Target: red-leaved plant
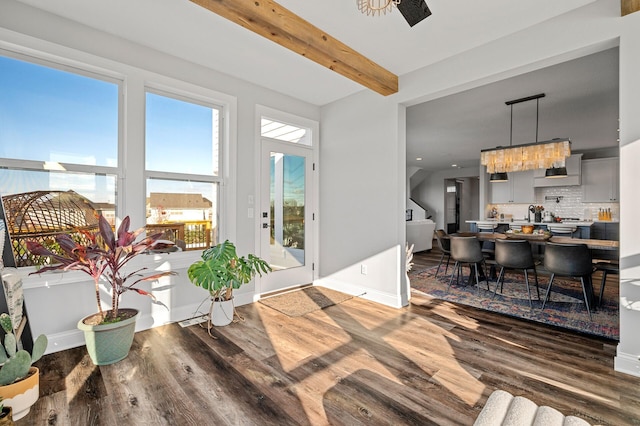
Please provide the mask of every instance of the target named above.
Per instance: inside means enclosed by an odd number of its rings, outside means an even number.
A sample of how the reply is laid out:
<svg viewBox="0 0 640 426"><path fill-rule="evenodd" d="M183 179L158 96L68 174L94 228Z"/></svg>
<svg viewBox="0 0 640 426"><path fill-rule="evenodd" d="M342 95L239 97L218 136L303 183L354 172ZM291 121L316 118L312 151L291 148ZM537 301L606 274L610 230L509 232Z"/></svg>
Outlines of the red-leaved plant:
<svg viewBox="0 0 640 426"><path fill-rule="evenodd" d="M85 272L92 277L94 281L98 310L103 321L117 321L120 297L123 293L130 290L155 299L152 294L134 287L139 283L145 281L153 281L165 276L176 274L171 271L167 271L145 276L140 274L146 267L127 273L123 271L125 265L137 255L155 247L158 243L162 233L155 234L136 241L137 237L144 231L144 227L129 233L130 220L129 216L124 218L117 231L117 238L107 220L100 214L99 221L99 230L95 232L80 231L88 240L88 244L80 244L75 241L67 234L59 234L55 238L64 255L54 253L37 242L33 241L27 241L27 248L33 255L47 256L51 258L53 262L60 262L42 268L31 274L60 270L77 270ZM112 287L112 308L106 315L101 306L99 284L101 277ZM133 282L127 284L127 280L137 277Z"/></svg>

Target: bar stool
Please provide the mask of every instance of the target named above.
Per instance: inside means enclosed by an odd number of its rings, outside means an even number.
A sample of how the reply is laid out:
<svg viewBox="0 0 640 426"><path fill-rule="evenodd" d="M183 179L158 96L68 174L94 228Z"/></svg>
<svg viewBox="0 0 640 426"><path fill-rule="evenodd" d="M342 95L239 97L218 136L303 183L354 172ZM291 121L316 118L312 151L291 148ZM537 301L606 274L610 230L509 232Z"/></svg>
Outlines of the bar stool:
<svg viewBox="0 0 640 426"><path fill-rule="evenodd" d="M482 252L488 260L495 260L495 243L492 241L482 241ZM487 221L489 222L476 222L476 225L478 232L486 232L495 233L495 231L498 226L498 222ZM491 278L495 277L495 266L492 265L490 272Z"/></svg>
<svg viewBox="0 0 640 426"><path fill-rule="evenodd" d="M540 297L536 265L533 256L531 246L527 240L514 240L504 239L502 240L496 240L495 251L495 257L496 263L500 268L494 292L493 299L497 293L498 285L501 284L500 289L502 293L504 282L504 273L505 269L516 269L524 271L527 293L528 293L530 308L533 310L531 294L529 283L528 270L533 270L534 274L538 301Z"/></svg>
<svg viewBox="0 0 640 426"><path fill-rule="evenodd" d="M552 235L571 237L574 237L577 227L573 225L559 224L547 224L547 228Z"/></svg>
<svg viewBox="0 0 640 426"><path fill-rule="evenodd" d="M612 274L619 275L619 264L612 262L597 262L594 266L596 271L602 271L602 277L599 294L598 304L600 307L603 303L604 290L606 282L607 274Z"/></svg>
<svg viewBox="0 0 640 426"><path fill-rule="evenodd" d="M435 231L437 243L442 253L435 276L437 278L440 268L445 256L447 257L447 261L444 274L448 273L447 272L451 256L450 245L450 241L446 233L443 229L439 229Z"/></svg>
<svg viewBox="0 0 640 426"><path fill-rule="evenodd" d="M474 236L469 237L457 236L452 235L450 238L451 258L455 261L454 268L448 284L447 291L448 292L452 283L455 274L458 272L458 278L463 264L468 264L470 269L470 273L475 272L475 278L477 290L479 293L479 280L478 265L485 265L485 259L481 250L480 241ZM487 283L487 288L489 291L489 285L486 271L484 271L485 279Z"/></svg>
<svg viewBox="0 0 640 426"><path fill-rule="evenodd" d="M583 292L584 300L590 319L592 319L591 309L593 298L593 287L591 281L591 275L593 271L592 260L590 252L586 244L564 244L547 242L545 245L544 264L545 269L552 273L542 306L543 311L548 299L554 278L557 275L576 278L580 278Z"/></svg>

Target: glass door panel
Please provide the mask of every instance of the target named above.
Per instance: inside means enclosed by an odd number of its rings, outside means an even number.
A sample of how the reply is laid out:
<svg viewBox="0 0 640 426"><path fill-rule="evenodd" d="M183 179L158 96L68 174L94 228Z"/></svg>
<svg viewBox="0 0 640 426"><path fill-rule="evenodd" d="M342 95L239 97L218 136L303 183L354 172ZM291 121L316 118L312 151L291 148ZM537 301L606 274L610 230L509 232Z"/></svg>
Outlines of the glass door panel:
<svg viewBox="0 0 640 426"><path fill-rule="evenodd" d="M262 161L261 222L261 256L272 266L273 272L261 278L261 294L294 286L312 283L313 277L310 251L312 238L310 199L310 187L312 164L312 150L291 144L264 139L262 143Z"/></svg>

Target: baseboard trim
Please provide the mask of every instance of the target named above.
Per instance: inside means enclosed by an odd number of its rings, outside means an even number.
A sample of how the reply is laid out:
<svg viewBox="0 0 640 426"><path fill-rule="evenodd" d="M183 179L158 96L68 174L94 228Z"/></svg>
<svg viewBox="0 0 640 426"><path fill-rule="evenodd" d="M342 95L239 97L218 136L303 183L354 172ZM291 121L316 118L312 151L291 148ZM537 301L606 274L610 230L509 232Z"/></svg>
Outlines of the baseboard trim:
<svg viewBox="0 0 640 426"><path fill-rule="evenodd" d="M638 355L630 354L621 352L618 350L617 354L614 360L614 371L625 373L636 377L640 377L640 361Z"/></svg>
<svg viewBox="0 0 640 426"><path fill-rule="evenodd" d="M399 308L402 307L400 300L394 293L394 295L363 287L330 278L322 278L314 281L314 285L320 286L345 293L378 303L395 308Z"/></svg>

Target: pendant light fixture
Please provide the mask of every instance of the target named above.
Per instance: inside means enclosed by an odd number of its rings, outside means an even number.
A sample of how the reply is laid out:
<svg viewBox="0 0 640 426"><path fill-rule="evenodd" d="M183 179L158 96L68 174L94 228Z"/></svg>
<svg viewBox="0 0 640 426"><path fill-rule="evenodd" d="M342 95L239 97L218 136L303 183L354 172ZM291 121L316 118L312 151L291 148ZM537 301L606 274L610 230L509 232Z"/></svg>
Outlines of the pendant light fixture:
<svg viewBox="0 0 640 426"><path fill-rule="evenodd" d="M496 172L498 173L494 173L490 174L490 179L489 177L490 182L494 183L497 182L507 182L508 180L508 174L505 172Z"/></svg>
<svg viewBox="0 0 640 426"><path fill-rule="evenodd" d="M506 171L496 172L490 174L490 182L493 183L500 182L504 182L508 181L508 175ZM510 106L510 142L509 146L512 147L513 127L513 103Z"/></svg>
<svg viewBox="0 0 640 426"><path fill-rule="evenodd" d="M565 159L571 155L570 147L571 143L569 139L556 139L538 142L539 102L540 98L545 97L545 93L505 102L511 109L511 128L510 147L499 147L481 150L481 164L487 166L487 173L491 174L522 171L537 169L548 169L565 167ZM536 142L512 146L513 114L513 104L536 100ZM562 177L561 171L549 172L557 177Z"/></svg>
<svg viewBox="0 0 640 426"><path fill-rule="evenodd" d="M363 14L375 16L378 15L385 14L393 9L393 7L398 5L402 0L356 0L358 8Z"/></svg>
<svg viewBox="0 0 640 426"><path fill-rule="evenodd" d="M562 178L567 177L567 171L566 167L554 167L546 169L545 174L545 178Z"/></svg>

